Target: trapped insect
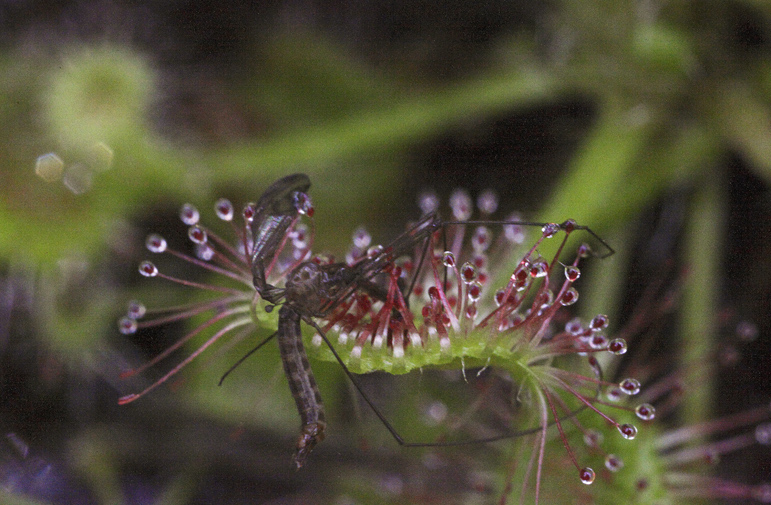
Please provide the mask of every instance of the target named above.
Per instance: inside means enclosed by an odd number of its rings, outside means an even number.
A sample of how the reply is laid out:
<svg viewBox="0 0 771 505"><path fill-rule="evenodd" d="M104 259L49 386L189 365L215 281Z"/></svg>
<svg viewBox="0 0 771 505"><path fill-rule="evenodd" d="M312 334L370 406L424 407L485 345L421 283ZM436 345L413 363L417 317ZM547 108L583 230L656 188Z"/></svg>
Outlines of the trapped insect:
<svg viewBox="0 0 771 505"><path fill-rule="evenodd" d="M407 443L364 393L351 369L360 372L383 370L401 374L415 368L467 360L471 364L509 367L523 385L542 391L543 414L537 426L482 439L490 441L536 433L544 440L547 427L573 417L578 410L590 408L614 424L625 438L635 438L635 426L616 422L595 407L600 387L617 387L622 393L632 395L639 389L632 378L617 385L604 382L596 359L588 357L590 376L562 376L547 365L556 355L604 352L623 354L627 345L620 339L609 339L602 334L608 319L600 314L587 325L575 320L563 331L550 335L547 329L559 308L574 303L579 295L572 285L581 274L577 264L592 253L587 245L580 246L574 262L563 266L558 259L571 232L583 230L592 235L604 250L595 256L608 257L614 250L590 229L567 220L563 224L501 221L512 241L520 240L518 227L541 226L541 235L519 260L506 285L494 292L495 307L482 314L480 299L491 279L488 250L494 249L486 221L469 221L468 201L453 202L454 221L441 221L434 207L388 245L371 247L367 233L356 231L354 247L344 263L311 256L312 231L301 222L314 214L307 192L311 184L307 176L295 173L273 183L255 204L249 204L243 210L244 226L232 225L239 239L236 247L200 224L198 211L186 205L180 214L197 249L195 258L169 248L162 236L149 235L146 245L152 253L167 253L245 286L237 288L191 282L165 275L152 262L143 262L139 269L142 276L163 278L184 285L217 292L220 297L173 310L154 319L142 319L150 312L134 301L119 326L123 333L207 312L215 314L148 363L123 375L132 375L147 369L205 330L222 325L202 346L142 392L121 397L120 404L132 402L163 383L225 334L236 331L238 340L254 330L259 311L272 312L278 304L278 330L254 348L250 354L275 337L278 342L282 363L302 422L292 462L299 470L316 444L324 439L326 426L322 401L302 341L301 322L315 328L314 346L326 347L397 442L405 446L457 445L481 440L441 443ZM476 226L471 242L474 251L469 262L458 265L464 240L461 228ZM561 233L564 238L551 261L541 257L537 250L544 241ZM236 212L228 200L219 200L214 208L219 218L232 223ZM552 272L564 269L565 280L555 293L549 286ZM577 466L583 482L593 480L593 470ZM455 233L442 241L442 229L456 227ZM331 330L338 335L337 349L326 336ZM566 393L578 400L571 405L559 395Z"/></svg>

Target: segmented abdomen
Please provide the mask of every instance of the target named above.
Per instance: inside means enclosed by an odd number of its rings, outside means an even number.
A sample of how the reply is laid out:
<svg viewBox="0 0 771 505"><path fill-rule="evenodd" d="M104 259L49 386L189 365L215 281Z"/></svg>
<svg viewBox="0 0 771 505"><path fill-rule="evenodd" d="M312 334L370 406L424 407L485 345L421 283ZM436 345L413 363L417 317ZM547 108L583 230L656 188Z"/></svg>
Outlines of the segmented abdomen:
<svg viewBox="0 0 771 505"><path fill-rule="evenodd" d="M300 315L290 307L282 306L279 312L279 320L277 337L285 373L301 419L302 425L301 430L293 460L298 469L303 466L305 460L317 443L324 439L325 419L321 397L302 342Z"/></svg>

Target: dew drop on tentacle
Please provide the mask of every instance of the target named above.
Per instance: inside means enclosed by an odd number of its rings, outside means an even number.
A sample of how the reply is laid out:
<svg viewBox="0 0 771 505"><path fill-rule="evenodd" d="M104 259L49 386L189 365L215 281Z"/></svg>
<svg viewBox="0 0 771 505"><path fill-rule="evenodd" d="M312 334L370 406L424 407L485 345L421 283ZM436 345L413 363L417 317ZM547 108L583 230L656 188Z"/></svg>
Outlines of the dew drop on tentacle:
<svg viewBox="0 0 771 505"><path fill-rule="evenodd" d="M476 280L478 275L477 268L472 264L466 261L461 267L460 272L461 278L464 283L469 284Z"/></svg>
<svg viewBox="0 0 771 505"><path fill-rule="evenodd" d="M465 190L457 189L450 195L449 203L455 220L462 221L468 220L471 216L473 211L471 198Z"/></svg>
<svg viewBox="0 0 771 505"><path fill-rule="evenodd" d="M479 281L475 281L469 284L467 295L471 302L476 302L480 299L482 291L482 285Z"/></svg>
<svg viewBox="0 0 771 505"><path fill-rule="evenodd" d="M483 190L477 198L477 206L482 214L489 215L495 213L498 207L499 202L497 194L491 189Z"/></svg>
<svg viewBox="0 0 771 505"><path fill-rule="evenodd" d="M137 330L138 325L136 320L130 317L124 317L119 320L118 324L119 332L124 335L134 334Z"/></svg>
<svg viewBox="0 0 771 505"><path fill-rule="evenodd" d="M242 215L246 223L249 224L253 221L256 214L256 209L254 203L249 203L243 208Z"/></svg>
<svg viewBox="0 0 771 505"><path fill-rule="evenodd" d="M371 236L364 227L358 227L354 232L352 237L354 246L359 249L363 250L370 246L371 242Z"/></svg>
<svg viewBox="0 0 771 505"><path fill-rule="evenodd" d="M647 403L639 404L635 409L635 413L640 420L648 421L652 421L655 417L655 408L651 404Z"/></svg>
<svg viewBox="0 0 771 505"><path fill-rule="evenodd" d="M531 277L529 271L529 265L520 264L514 271L511 276L511 280L513 283L516 291L521 291L525 289L529 283Z"/></svg>
<svg viewBox="0 0 771 505"><path fill-rule="evenodd" d="M544 225L542 229L543 237L546 238L550 238L556 235L561 229L560 225L555 223L549 223Z"/></svg>
<svg viewBox="0 0 771 505"><path fill-rule="evenodd" d="M599 314L594 317L591 321L589 326L592 331L599 331L606 328L609 324L609 320L608 316L603 314Z"/></svg>
<svg viewBox="0 0 771 505"><path fill-rule="evenodd" d="M439 205L439 200L435 192L425 192L420 194L418 198L418 205L424 215L429 214L434 212L438 209Z"/></svg>
<svg viewBox="0 0 771 505"><path fill-rule="evenodd" d="M383 252L383 248L384 249L382 245L371 246L367 251L367 256L369 259L373 259Z"/></svg>
<svg viewBox="0 0 771 505"><path fill-rule="evenodd" d="M199 222L200 216L199 212L193 205L189 204L184 204L180 211L180 218L185 225L191 226L196 224Z"/></svg>
<svg viewBox="0 0 771 505"><path fill-rule="evenodd" d="M207 234L205 230L196 225L193 225L188 230L188 236L193 243L198 244L203 244L207 242Z"/></svg>
<svg viewBox="0 0 771 505"><path fill-rule="evenodd" d="M584 443L589 447L599 447L602 443L604 439L602 432L594 429L588 429L584 435Z"/></svg>
<svg viewBox="0 0 771 505"><path fill-rule="evenodd" d="M475 230L471 241L473 250L478 253L486 251L489 247L492 241L492 236L488 228L484 226L478 226Z"/></svg>
<svg viewBox="0 0 771 505"><path fill-rule="evenodd" d="M312 218L314 211L314 209L309 195L303 192L298 191L294 193L294 205L299 214L306 215Z"/></svg>
<svg viewBox="0 0 771 505"><path fill-rule="evenodd" d="M538 299L542 305L549 307L554 301L554 294L552 290L548 289L544 289L539 295Z"/></svg>
<svg viewBox="0 0 771 505"><path fill-rule="evenodd" d="M632 396L638 394L640 391L640 383L637 379L631 378L627 378L619 383L619 387L623 393Z"/></svg>
<svg viewBox="0 0 771 505"><path fill-rule="evenodd" d="M559 226L561 230L563 230L568 234L574 231L577 225L576 221L573 219L569 219L560 224Z"/></svg>
<svg viewBox="0 0 771 505"><path fill-rule="evenodd" d="M146 277L154 277L158 274L158 270L156 266L152 262L148 261L143 261L139 266L139 270L140 274Z"/></svg>
<svg viewBox="0 0 771 505"><path fill-rule="evenodd" d="M758 425L755 430L755 438L758 444L763 445L771 445L771 423L767 422Z"/></svg>
<svg viewBox="0 0 771 505"><path fill-rule="evenodd" d="M309 245L308 243L309 231L307 226L303 224L298 224L295 228L288 233L289 237L291 238L293 247L296 249L302 250L307 249Z"/></svg>
<svg viewBox="0 0 771 505"><path fill-rule="evenodd" d="M133 300L128 303L127 314L128 317L134 319L141 319L146 313L146 307L140 301Z"/></svg>
<svg viewBox="0 0 771 505"><path fill-rule="evenodd" d="M617 472L624 467L624 463L622 459L617 456L613 454L608 454L605 459L605 466L609 471L613 472Z"/></svg>
<svg viewBox="0 0 771 505"><path fill-rule="evenodd" d="M752 342L756 340L758 336L759 332L758 328L756 324L750 321L742 321L737 324L736 329L736 334L739 338L741 340L745 342Z"/></svg>
<svg viewBox="0 0 771 505"><path fill-rule="evenodd" d="M574 266L570 265L565 267L565 276L567 280L571 282L575 282L579 278L581 273L579 269Z"/></svg>
<svg viewBox="0 0 771 505"><path fill-rule="evenodd" d="M634 425L630 424L624 424L618 427L619 431L624 438L628 440L632 440L636 437L637 433L637 429Z"/></svg>
<svg viewBox="0 0 771 505"><path fill-rule="evenodd" d="M506 290L502 288L497 290L495 294L494 299L496 306L500 307L503 304L504 298L506 295Z"/></svg>
<svg viewBox="0 0 771 505"><path fill-rule="evenodd" d="M146 239L145 245L148 250L153 253L162 253L166 251L167 247L167 242L161 235L157 234L150 234Z"/></svg>
<svg viewBox="0 0 771 505"><path fill-rule="evenodd" d="M568 322L565 326L565 331L569 334L573 336L577 336L581 335L584 331L584 329L580 319L579 318L575 318Z"/></svg>
<svg viewBox="0 0 771 505"><path fill-rule="evenodd" d="M590 336L588 340L590 347L595 350L599 350L607 348L608 344L608 340L606 336L600 333L597 333Z"/></svg>
<svg viewBox="0 0 771 505"><path fill-rule="evenodd" d="M617 387L611 387L605 393L608 400L612 402L617 402L621 400L624 396L621 390Z"/></svg>
<svg viewBox="0 0 771 505"><path fill-rule="evenodd" d="M568 306L576 303L579 297L578 292L575 288L571 287L565 291L562 295L560 299L560 303L564 306Z"/></svg>
<svg viewBox="0 0 771 505"><path fill-rule="evenodd" d="M580 479L583 484L589 485L593 483L595 479L595 472L589 467L584 467L579 470L579 475Z"/></svg>
<svg viewBox="0 0 771 505"><path fill-rule="evenodd" d="M504 235L507 241L513 244L522 244L525 240L525 230L523 226L515 224L507 224L503 226ZM522 219L520 215L515 213L509 215L506 219L507 222L520 222Z"/></svg>
<svg viewBox="0 0 771 505"><path fill-rule="evenodd" d="M209 261L215 256L215 251L211 244L207 242L201 244L196 244L196 257L204 261Z"/></svg>
<svg viewBox="0 0 771 505"><path fill-rule="evenodd" d="M531 264L530 273L531 277L535 278L539 278L547 276L548 272L548 264L544 261L537 261Z"/></svg>
<svg viewBox="0 0 771 505"><path fill-rule="evenodd" d="M608 350L611 354L618 355L624 355L627 351L627 346L626 341L622 338L616 338L608 343Z"/></svg>
<svg viewBox="0 0 771 505"><path fill-rule="evenodd" d="M234 214L234 208L231 202L225 198L221 198L216 201L214 208L215 212L219 219L228 222L233 220Z"/></svg>
<svg viewBox="0 0 771 505"><path fill-rule="evenodd" d="M451 252L446 250L443 254L442 259L442 263L445 267L449 268L453 268L456 264L456 262L455 255Z"/></svg>

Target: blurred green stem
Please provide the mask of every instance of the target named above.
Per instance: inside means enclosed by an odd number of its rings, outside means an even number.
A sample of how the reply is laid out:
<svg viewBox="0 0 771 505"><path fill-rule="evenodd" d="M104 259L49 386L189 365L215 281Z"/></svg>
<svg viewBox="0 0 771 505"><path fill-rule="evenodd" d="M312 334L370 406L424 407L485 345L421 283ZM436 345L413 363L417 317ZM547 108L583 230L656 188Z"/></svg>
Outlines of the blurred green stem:
<svg viewBox="0 0 771 505"><path fill-rule="evenodd" d="M678 340L681 351L681 360L691 387L683 401L684 424L696 423L710 418L713 407L715 355L718 325L721 261L724 248L723 242L726 214L726 199L723 189L724 184L716 170L705 172L705 177L697 188L686 233L685 261L688 271L683 291L681 328L682 340Z"/></svg>

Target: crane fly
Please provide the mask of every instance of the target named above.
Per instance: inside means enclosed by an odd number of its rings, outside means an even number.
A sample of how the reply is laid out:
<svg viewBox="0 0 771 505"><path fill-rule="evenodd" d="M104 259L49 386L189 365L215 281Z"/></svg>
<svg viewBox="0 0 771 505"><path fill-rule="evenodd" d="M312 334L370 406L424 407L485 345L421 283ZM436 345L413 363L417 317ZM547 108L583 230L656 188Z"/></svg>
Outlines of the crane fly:
<svg viewBox="0 0 771 505"><path fill-rule="evenodd" d="M294 229L301 216L314 214L307 192L311 182L305 174L294 174L275 181L263 194L256 204L248 205L244 212L245 226L241 233L243 250L228 249L247 265L240 273L248 272L254 293L250 303L252 313L260 299L269 303L264 310L271 311L279 304L277 331L262 341L225 373L223 379L248 356L273 339L277 340L284 369L301 421L301 428L292 460L297 469L301 468L315 445L324 439L326 426L323 404L302 340L301 322L315 329L362 397L398 443L408 447L419 447L487 442L526 435L543 430L542 426L478 440L436 443L406 442L364 392L356 377L349 369L316 320L327 318L357 293L365 293L378 301L386 303L392 313L411 320L404 323L413 326L407 302L415 287L426 256L432 254L437 232L448 226L487 224L487 221L442 221L436 212L429 212L386 246L373 248L353 262L325 263L311 257L308 249L285 270L283 288L268 280L286 246L290 230ZM505 220L502 225L541 226L545 238L563 230L567 234L577 230L585 230L599 241L607 251L599 257L613 255L613 249L589 228L568 220L561 224ZM248 324L244 318L234 321L218 332L188 358L142 392L121 397L120 403L125 404L135 400L168 379L227 331ZM209 244L209 238L227 248L222 240L199 226L196 219L190 219L190 238L200 246L206 246L210 258L216 254ZM396 260L413 254L416 250L423 251L407 288ZM205 261L174 252L178 256L197 265L244 282L244 275L239 276ZM206 323L147 364L125 375L133 375L167 356L200 330L206 328ZM160 274L154 265L144 261L139 272L150 277L158 275L188 285L203 286ZM129 317L120 320L122 333L133 333L140 325L129 309ZM148 248L153 252L167 251L165 240L152 235L148 240ZM243 303L243 291L221 288L228 301ZM232 220L232 208L228 202L217 208L218 215L225 220ZM553 423L573 416L587 406L582 406L560 417L555 416ZM197 306L192 312L219 307L214 304ZM235 310L222 312L228 317L237 317ZM446 273L443 282L434 273L437 283L447 284ZM447 300L439 311L450 310ZM593 367L600 370L595 360Z"/></svg>

